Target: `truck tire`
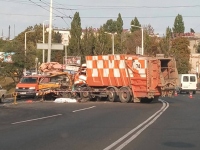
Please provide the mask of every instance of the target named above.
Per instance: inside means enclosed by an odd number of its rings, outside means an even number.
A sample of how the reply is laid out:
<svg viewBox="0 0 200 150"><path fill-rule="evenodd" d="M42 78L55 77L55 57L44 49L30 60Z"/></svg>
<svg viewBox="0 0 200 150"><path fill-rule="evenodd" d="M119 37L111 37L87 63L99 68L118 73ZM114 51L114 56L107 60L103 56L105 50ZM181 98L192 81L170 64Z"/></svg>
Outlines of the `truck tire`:
<svg viewBox="0 0 200 150"><path fill-rule="evenodd" d="M85 102L90 100L90 93L88 89L87 88L87 87L83 88L82 88L80 92L80 98L83 99L81 100Z"/></svg>
<svg viewBox="0 0 200 150"><path fill-rule="evenodd" d="M116 90L114 88L110 87L109 89L108 87L108 99L110 102L114 102L117 96Z"/></svg>
<svg viewBox="0 0 200 150"><path fill-rule="evenodd" d="M131 95L130 91L128 87L121 87L119 91L119 98L122 103L126 103L130 102L132 96Z"/></svg>

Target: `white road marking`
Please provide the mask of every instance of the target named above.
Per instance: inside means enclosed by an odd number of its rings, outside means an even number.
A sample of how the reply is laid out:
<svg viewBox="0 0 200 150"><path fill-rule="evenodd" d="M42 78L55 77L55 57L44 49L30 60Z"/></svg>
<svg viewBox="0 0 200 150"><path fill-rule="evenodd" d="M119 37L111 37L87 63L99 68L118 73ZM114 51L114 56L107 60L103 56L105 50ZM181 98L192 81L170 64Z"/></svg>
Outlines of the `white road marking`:
<svg viewBox="0 0 200 150"><path fill-rule="evenodd" d="M17 124L24 123L34 121L45 119L55 117L63 115L61 114L57 114L55 115L49 116L38 118L27 120L16 122L10 124L14 124L12 125Z"/></svg>
<svg viewBox="0 0 200 150"><path fill-rule="evenodd" d="M97 106L93 106L91 107L85 108L77 110L72 111L72 112L76 112L85 110L94 108L95 107Z"/></svg>
<svg viewBox="0 0 200 150"><path fill-rule="evenodd" d="M135 128L130 131L119 139L104 149L105 150L109 150L121 142L123 141L121 140L123 140L129 136L137 130L140 129L139 131L134 134L127 140L118 147L117 146L116 150L121 150L123 148L129 143L133 140L148 127L158 119L156 118L159 118L165 110L169 107L169 103L167 103L167 102L163 100L158 100L161 101L163 104L162 108L155 113L145 121L139 125ZM145 126L142 128L141 128L144 124ZM147 124L145 123L150 122Z"/></svg>

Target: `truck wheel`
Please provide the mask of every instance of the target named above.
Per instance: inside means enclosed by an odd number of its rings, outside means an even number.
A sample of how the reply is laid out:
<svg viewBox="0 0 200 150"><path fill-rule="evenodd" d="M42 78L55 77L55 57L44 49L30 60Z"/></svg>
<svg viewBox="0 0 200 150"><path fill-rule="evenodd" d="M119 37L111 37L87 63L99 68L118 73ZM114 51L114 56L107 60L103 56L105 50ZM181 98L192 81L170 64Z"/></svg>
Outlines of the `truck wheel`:
<svg viewBox="0 0 200 150"><path fill-rule="evenodd" d="M116 92L114 88L109 88L108 91L108 99L110 102L114 102L117 96Z"/></svg>
<svg viewBox="0 0 200 150"><path fill-rule="evenodd" d="M196 94L196 91L193 91L193 94Z"/></svg>
<svg viewBox="0 0 200 150"><path fill-rule="evenodd" d="M86 101L84 102L89 101L90 97L90 94L87 88L83 88L81 92L80 93L80 99L81 97L82 101Z"/></svg>
<svg viewBox="0 0 200 150"><path fill-rule="evenodd" d="M129 88L127 87L121 87L119 91L119 98L122 103L126 103L130 102L131 98L131 94Z"/></svg>

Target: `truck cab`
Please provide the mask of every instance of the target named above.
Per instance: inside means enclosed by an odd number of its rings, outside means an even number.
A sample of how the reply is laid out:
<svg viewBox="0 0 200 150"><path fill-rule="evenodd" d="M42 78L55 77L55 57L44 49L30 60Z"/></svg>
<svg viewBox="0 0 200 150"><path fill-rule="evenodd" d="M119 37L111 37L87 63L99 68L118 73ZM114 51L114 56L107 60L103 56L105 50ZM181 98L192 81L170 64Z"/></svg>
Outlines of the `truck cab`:
<svg viewBox="0 0 200 150"><path fill-rule="evenodd" d="M17 92L17 97L20 98L22 96L28 96L35 97L37 95L39 88L39 83L41 79L45 77L46 76L40 75L33 75L31 76L26 76L22 77L20 81L16 86L15 92Z"/></svg>

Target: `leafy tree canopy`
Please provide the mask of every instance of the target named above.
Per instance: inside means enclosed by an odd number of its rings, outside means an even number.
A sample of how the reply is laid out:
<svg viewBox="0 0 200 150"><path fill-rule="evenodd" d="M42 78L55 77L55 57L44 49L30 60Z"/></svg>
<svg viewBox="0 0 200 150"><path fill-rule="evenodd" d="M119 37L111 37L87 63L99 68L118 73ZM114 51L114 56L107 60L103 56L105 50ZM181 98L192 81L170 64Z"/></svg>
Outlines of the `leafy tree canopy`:
<svg viewBox="0 0 200 150"><path fill-rule="evenodd" d="M103 26L104 31L106 32L113 33L117 32L117 22L112 19L108 20L107 21Z"/></svg>
<svg viewBox="0 0 200 150"><path fill-rule="evenodd" d="M81 35L82 35L81 20L78 12L77 11L74 15L73 19L71 23L71 28L70 33L71 37L69 41L69 55L81 55L80 47Z"/></svg>
<svg viewBox="0 0 200 150"><path fill-rule="evenodd" d="M137 28L142 26L141 25L138 20L136 16L134 19L134 20L131 21L131 25L135 25L133 26L131 26L130 31L133 32L138 30L142 30L139 28ZM134 26L138 26L138 27L134 27Z"/></svg>
<svg viewBox="0 0 200 150"><path fill-rule="evenodd" d="M118 17L116 22L117 34L121 34L123 31L123 21L120 13L119 12Z"/></svg>
<svg viewBox="0 0 200 150"><path fill-rule="evenodd" d="M178 72L179 74L188 73L188 72L191 68L189 61L190 57L190 49L188 48L189 44L189 43L188 39L187 39L183 37L179 37L172 40L172 45L170 50L170 54L174 56L176 60L177 64Z"/></svg>
<svg viewBox="0 0 200 150"><path fill-rule="evenodd" d="M185 29L184 23L182 15L178 14L176 17L174 22L173 33L176 33L181 34L179 33L184 33Z"/></svg>
<svg viewBox="0 0 200 150"><path fill-rule="evenodd" d="M191 28L190 27L190 32L193 33L195 33L195 31Z"/></svg>

